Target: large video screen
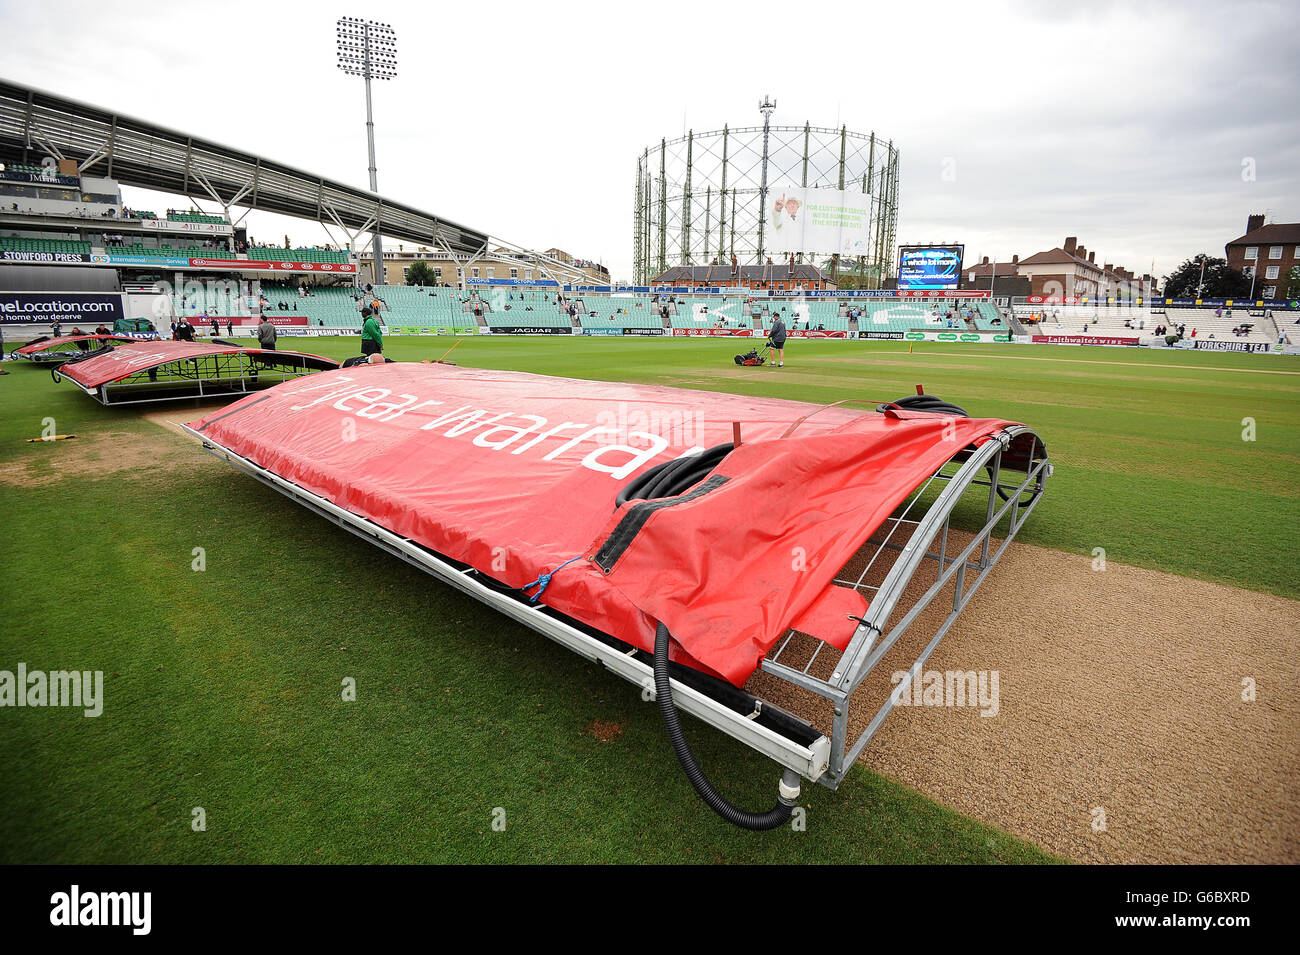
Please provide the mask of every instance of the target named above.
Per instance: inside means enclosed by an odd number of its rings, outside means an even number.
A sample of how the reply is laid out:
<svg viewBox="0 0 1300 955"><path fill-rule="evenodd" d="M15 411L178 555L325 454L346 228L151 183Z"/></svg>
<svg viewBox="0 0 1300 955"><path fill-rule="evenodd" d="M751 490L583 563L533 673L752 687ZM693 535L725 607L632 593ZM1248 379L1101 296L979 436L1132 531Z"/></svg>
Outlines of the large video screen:
<svg viewBox="0 0 1300 955"><path fill-rule="evenodd" d="M898 289L957 289L960 278L964 252L964 245L946 245L942 246L900 246L899 253Z"/></svg>
<svg viewBox="0 0 1300 955"><path fill-rule="evenodd" d="M767 231L768 248L773 254L806 253L835 253L845 256L867 255L870 249L872 215L870 194L842 190L790 186L769 188L767 218L770 225Z"/></svg>

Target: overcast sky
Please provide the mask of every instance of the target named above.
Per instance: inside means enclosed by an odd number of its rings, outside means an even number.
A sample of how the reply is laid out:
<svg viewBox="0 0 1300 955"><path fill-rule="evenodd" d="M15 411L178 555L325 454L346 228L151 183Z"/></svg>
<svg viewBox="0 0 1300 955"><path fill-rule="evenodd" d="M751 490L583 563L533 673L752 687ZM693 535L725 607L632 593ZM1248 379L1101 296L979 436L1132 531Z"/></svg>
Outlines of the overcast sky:
<svg viewBox="0 0 1300 955"><path fill-rule="evenodd" d="M1 75L362 186L367 183L363 84L335 67L334 22L342 14L390 22L399 32L399 77L376 85L375 114L380 193L510 241L605 261L616 279L631 278L635 156L665 135L761 122L756 103L767 93L779 103L772 122L839 126L892 138L901 154L899 241L962 241L969 261L1042 251L1074 235L1103 261L1164 274L1197 251L1219 254L1255 211L1277 221L1300 221L1300 57L1294 53L1300 6L1293 2L1049 3L865 3L813 8L785 2L631 4L554 2L307 4L274 2L0 2ZM318 240L311 224L254 214L248 220L255 239ZM127 200L148 209L167 200L128 190Z"/></svg>

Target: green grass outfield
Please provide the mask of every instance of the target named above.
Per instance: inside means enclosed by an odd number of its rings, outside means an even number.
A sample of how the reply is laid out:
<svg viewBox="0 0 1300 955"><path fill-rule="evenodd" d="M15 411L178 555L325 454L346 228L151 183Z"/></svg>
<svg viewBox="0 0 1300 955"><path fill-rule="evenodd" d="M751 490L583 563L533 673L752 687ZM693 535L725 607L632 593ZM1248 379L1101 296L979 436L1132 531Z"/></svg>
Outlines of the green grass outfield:
<svg viewBox="0 0 1300 955"><path fill-rule="evenodd" d="M806 785L807 831L752 834L731 829L698 801L676 764L655 710L631 687L301 509L127 409L105 409L39 368L12 362L0 383L0 494L6 529L0 555L0 669L100 669L106 676L104 715L92 720L66 709L0 709L0 862L418 862L427 861L1052 862L1035 847L959 815L859 767L836 793ZM679 385L828 402L847 397L896 398L919 384L977 414L1021 419L1043 433L1058 467L1049 493L1021 535L1035 543L1075 552L1105 546L1110 559L1295 596L1300 363L1264 356L1049 347L902 345L895 343L793 342L785 370L738 369L730 362L739 340L466 339L452 356L462 364ZM774 799L776 766L690 720L687 729L706 770L741 805L764 808ZM385 350L396 359L438 357L453 340L393 337ZM337 358L355 353L355 340L311 339L300 347ZM74 441L30 444L48 416ZM339 700L344 677L357 680L358 702ZM207 832L191 831L193 808L206 811ZM59 476L74 458L92 466L78 476ZM1257 441L1241 441L1244 417L1255 419ZM206 571L191 570L195 546L206 549ZM616 727L616 739L598 741L594 723ZM505 809L506 831L491 827L495 808Z"/></svg>

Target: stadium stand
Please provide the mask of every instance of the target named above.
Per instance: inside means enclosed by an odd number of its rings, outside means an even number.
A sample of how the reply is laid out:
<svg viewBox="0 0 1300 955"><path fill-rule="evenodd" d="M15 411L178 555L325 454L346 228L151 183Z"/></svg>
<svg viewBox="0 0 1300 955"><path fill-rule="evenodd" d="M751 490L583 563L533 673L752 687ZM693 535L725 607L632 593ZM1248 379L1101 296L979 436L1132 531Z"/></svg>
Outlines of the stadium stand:
<svg viewBox="0 0 1300 955"><path fill-rule="evenodd" d="M778 310L778 314L786 315L787 326L793 327L792 323L797 322L802 329L822 329L828 331L847 331L851 328L848 316L844 312L841 303L835 300L817 299L806 302L797 302L789 304L783 313ZM771 327L770 319L764 327Z"/></svg>
<svg viewBox="0 0 1300 955"><path fill-rule="evenodd" d="M467 300L453 289L406 286L376 286L373 294L381 301L381 316L388 327L467 327L475 324L474 317L467 309ZM300 295L296 286L264 283L261 291L266 302L265 311L272 315L290 315L306 318L310 324L346 328L359 328L362 322L357 291L350 286L310 286L310 295ZM541 321L534 321L531 312L527 321L513 319L498 324L547 324Z"/></svg>
<svg viewBox="0 0 1300 955"><path fill-rule="evenodd" d="M300 248L252 247L247 250L248 259L256 261L287 261L338 264L346 264L349 260L347 253L319 248Z"/></svg>
<svg viewBox="0 0 1300 955"><path fill-rule="evenodd" d="M1197 338L1205 338L1274 343L1278 341L1280 328L1276 320L1255 309L1255 314L1244 308L1225 309L1222 315L1216 314L1216 309L1202 308L1166 308L1164 312L1155 316L1158 324L1172 326L1182 324L1189 338L1194 330ZM1233 331L1244 325L1250 328L1243 336ZM1147 328L1151 327L1151 321L1147 319ZM1291 321L1298 317L1293 315Z"/></svg>
<svg viewBox="0 0 1300 955"><path fill-rule="evenodd" d="M975 314L974 319L975 326L979 330L1007 331L1007 323L1002 317L997 307L990 303L981 302L977 304L973 310Z"/></svg>
<svg viewBox="0 0 1300 955"><path fill-rule="evenodd" d="M210 224L226 224L226 220L220 216L191 212L180 212L173 210L169 210L167 216L168 221Z"/></svg>
<svg viewBox="0 0 1300 955"><path fill-rule="evenodd" d="M1201 307L1167 308L1162 311L1149 311L1139 308L1112 308L1077 305L1054 307L1015 305L1012 310L1022 322L1031 315L1041 315L1044 319L1037 324L1026 324L1026 330L1032 334L1089 336L1102 337L1155 338L1155 328L1165 326L1173 328L1183 324L1188 339L1194 330L1198 338L1260 342L1277 342L1279 333L1278 326L1272 319L1242 307L1225 310L1218 316L1215 309ZM1234 334L1234 329L1243 325L1251 326L1246 335Z"/></svg>
<svg viewBox="0 0 1300 955"><path fill-rule="evenodd" d="M590 296L585 296L582 300L583 310L580 315L581 328L662 328L662 320L655 308L647 305L644 298L621 297L617 298Z"/></svg>
<svg viewBox="0 0 1300 955"><path fill-rule="evenodd" d="M742 296L728 296L720 298L690 298L678 299L670 314L672 327L683 328L708 328L723 319L729 327L752 327L752 315ZM659 305L653 305L649 307L657 309Z"/></svg>
<svg viewBox="0 0 1300 955"><path fill-rule="evenodd" d="M535 310L518 314L513 310L509 312L493 312L487 314L487 326L492 327L511 327L526 326L549 327L571 327L571 322L568 316L560 313L557 309L552 308L546 311Z"/></svg>
<svg viewBox="0 0 1300 955"><path fill-rule="evenodd" d="M43 252L77 254L90 254L91 246L89 242L73 240L51 239L37 239L36 238L12 237L0 237L0 250L7 251L32 252Z"/></svg>
<svg viewBox="0 0 1300 955"><path fill-rule="evenodd" d="M888 302L870 302L862 306L862 316L859 320L859 331L875 331L906 332L915 329L943 327L943 320L934 318L933 312L924 306L909 304L896 304Z"/></svg>
<svg viewBox="0 0 1300 955"><path fill-rule="evenodd" d="M252 306L255 302L255 296L244 296L236 289L215 287L196 283L194 287L171 294L174 313L178 316L183 316L193 321L205 313L210 317L216 318L248 316L252 314Z"/></svg>
<svg viewBox="0 0 1300 955"><path fill-rule="evenodd" d="M20 181L30 181L66 185L76 185L80 182L76 176L63 175L39 165L17 164L8 164L0 168L0 177Z"/></svg>
<svg viewBox="0 0 1300 955"><path fill-rule="evenodd" d="M211 246L147 246L137 243L117 245L109 247L112 252L126 255L168 257L209 257L219 250L215 249Z"/></svg>

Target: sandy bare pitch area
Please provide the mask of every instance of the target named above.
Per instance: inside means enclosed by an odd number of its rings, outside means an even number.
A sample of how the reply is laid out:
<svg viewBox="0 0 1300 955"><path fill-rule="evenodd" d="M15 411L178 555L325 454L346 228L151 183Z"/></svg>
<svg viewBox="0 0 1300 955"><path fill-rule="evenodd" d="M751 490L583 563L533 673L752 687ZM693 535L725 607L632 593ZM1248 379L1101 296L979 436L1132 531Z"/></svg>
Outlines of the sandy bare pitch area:
<svg viewBox="0 0 1300 955"><path fill-rule="evenodd" d="M899 706L863 754L862 763L974 818L997 825L1066 857L1083 862L1300 862L1300 708L1297 700L1300 602L1112 563L1099 573L1090 558L1013 544L928 662L926 671L999 671L998 715L982 718L978 707ZM861 729L891 689L890 674L907 667L926 639L908 634L867 681L872 705L854 708L851 719ZM750 687L829 729L829 712L813 698L760 674ZM1243 702L1243 679L1256 683L1256 701Z"/></svg>

